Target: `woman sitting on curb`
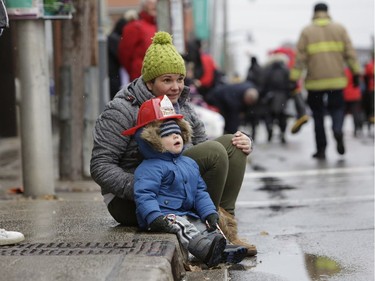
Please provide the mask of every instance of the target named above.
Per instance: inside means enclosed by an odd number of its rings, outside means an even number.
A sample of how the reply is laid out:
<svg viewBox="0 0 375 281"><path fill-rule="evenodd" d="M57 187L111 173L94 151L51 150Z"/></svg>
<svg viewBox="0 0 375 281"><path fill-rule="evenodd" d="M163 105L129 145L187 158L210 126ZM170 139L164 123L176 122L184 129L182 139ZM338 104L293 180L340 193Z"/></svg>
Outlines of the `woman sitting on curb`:
<svg viewBox="0 0 375 281"><path fill-rule="evenodd" d="M136 79L117 93L113 100L109 102L105 109L97 120L93 135L94 143L90 168L92 177L101 188L102 194L109 211L116 221L126 226L137 226L137 221L135 212L134 191L134 172L143 159L138 149L138 145L134 137L128 136L123 136L119 133L136 125L139 107L146 101L159 96L166 95L171 101L176 112L183 115L185 120L189 123L193 131L191 143L187 143L183 155L190 157L197 162L200 172L207 186L207 190L217 209L221 208L221 213L234 221L235 203L242 184L248 155L252 152L252 143L249 137L241 132L222 136L212 141L208 141L203 124L188 101L189 88L183 84L186 73L184 60L173 45L171 36L165 32L157 32L153 38L153 42L148 49L143 61L142 76ZM246 246L249 256L257 253L255 246L239 240L237 236L237 229L235 225L228 228L227 238L234 244Z"/></svg>

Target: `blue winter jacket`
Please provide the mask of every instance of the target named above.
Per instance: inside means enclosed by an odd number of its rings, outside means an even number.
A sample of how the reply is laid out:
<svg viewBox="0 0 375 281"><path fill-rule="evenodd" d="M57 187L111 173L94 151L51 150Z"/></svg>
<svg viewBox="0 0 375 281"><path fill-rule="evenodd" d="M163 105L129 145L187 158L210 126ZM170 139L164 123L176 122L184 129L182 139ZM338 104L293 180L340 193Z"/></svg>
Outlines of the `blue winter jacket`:
<svg viewBox="0 0 375 281"><path fill-rule="evenodd" d="M173 214L182 216L187 215L194 217L199 218L204 222L207 216L211 214L216 213L216 209L206 189L206 185L200 174L198 165L193 159L179 154L173 154L169 152L159 152L153 149L149 143L140 138L141 129L136 132L136 139L139 145L139 149L145 158L135 171L134 177L135 181L134 186L134 196L136 204L136 211L138 222L140 228L147 229L151 222L161 215Z"/></svg>

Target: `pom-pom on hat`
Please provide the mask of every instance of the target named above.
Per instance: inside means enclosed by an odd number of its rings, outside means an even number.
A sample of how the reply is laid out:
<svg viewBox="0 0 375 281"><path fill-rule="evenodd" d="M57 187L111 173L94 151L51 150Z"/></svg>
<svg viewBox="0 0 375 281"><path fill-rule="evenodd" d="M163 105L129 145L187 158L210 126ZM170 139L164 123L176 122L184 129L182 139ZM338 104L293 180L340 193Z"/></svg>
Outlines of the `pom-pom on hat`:
<svg viewBox="0 0 375 281"><path fill-rule="evenodd" d="M184 116L180 114L176 114L173 105L167 96L163 95L165 96L161 96L145 101L140 107L137 117L137 125L129 129L122 132L122 135L128 136L133 134L140 128L145 126L150 123L154 121L160 120L175 119L180 119Z"/></svg>
<svg viewBox="0 0 375 281"><path fill-rule="evenodd" d="M181 74L186 75L185 63L182 57L178 52L175 47L172 43L172 36L166 32L161 31L154 34L152 43L147 50L145 56L143 60L142 72L143 80L147 82L160 76L164 74Z"/></svg>

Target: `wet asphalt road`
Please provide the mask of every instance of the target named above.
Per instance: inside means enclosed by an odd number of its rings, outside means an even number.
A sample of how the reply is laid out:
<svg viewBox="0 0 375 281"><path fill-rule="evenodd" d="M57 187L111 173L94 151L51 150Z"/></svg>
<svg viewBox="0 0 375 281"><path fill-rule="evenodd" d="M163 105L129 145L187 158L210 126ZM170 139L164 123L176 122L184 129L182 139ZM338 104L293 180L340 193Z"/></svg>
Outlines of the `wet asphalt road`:
<svg viewBox="0 0 375 281"><path fill-rule="evenodd" d="M317 161L310 156L314 153L313 127L312 120L296 135L287 135L287 144L283 145L279 142L277 134L271 142L267 142L264 130L260 129L255 149L250 160L243 187L239 196L236 210L240 235L256 245L259 253L257 257L244 260L240 265L233 266L229 271L231 280L276 280L299 281L317 280L364 281L374 280L374 140L364 129L364 135L354 139L351 123L351 118L347 117L345 124L345 133L346 153L343 157L337 154L331 131L327 132L329 142L326 161ZM330 128L329 119L326 128Z"/></svg>
<svg viewBox="0 0 375 281"><path fill-rule="evenodd" d="M243 186L237 202L236 215L238 219L240 236L255 244L258 249L258 255L229 268L229 277L222 280L303 281L337 280L344 281L374 281L374 138L368 136L367 130L361 138L354 138L350 119L345 122L345 132L346 152L345 156L339 156L335 150L335 145L329 131L329 146L327 150L327 160L323 162L310 158L314 151L314 147L312 122L308 123L297 135L287 135L287 144L283 145L278 141L277 132L271 143L267 142L264 130L260 129L254 152L251 155ZM7 150L3 142L0 164L1 188L22 186L20 174L20 163L17 151ZM37 241L51 240L41 232L29 232L26 228L25 233L31 242L33 235L37 235ZM67 187L59 185L58 190L75 191L71 183ZM108 234L108 229L104 228L101 233L104 238ZM12 221L8 219L8 228L12 228ZM72 194L79 200L80 192ZM9 195L1 194L8 200ZM8 162L8 158L18 160ZM62 239L58 235L53 239ZM90 231L90 235L98 236ZM327 128L331 127L328 121ZM219 278L209 280L221 280Z"/></svg>

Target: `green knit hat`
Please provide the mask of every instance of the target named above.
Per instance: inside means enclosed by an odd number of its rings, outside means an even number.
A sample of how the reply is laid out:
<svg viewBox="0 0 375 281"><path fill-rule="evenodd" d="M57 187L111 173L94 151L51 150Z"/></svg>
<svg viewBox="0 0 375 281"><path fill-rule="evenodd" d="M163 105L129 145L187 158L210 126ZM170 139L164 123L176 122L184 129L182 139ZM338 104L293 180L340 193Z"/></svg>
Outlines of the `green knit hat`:
<svg viewBox="0 0 375 281"><path fill-rule="evenodd" d="M172 38L170 34L166 32L161 31L154 34L152 43L147 50L145 56L143 60L142 73L144 82L147 82L164 74L181 74L186 75L185 63L182 57L178 52L175 47L172 43Z"/></svg>

